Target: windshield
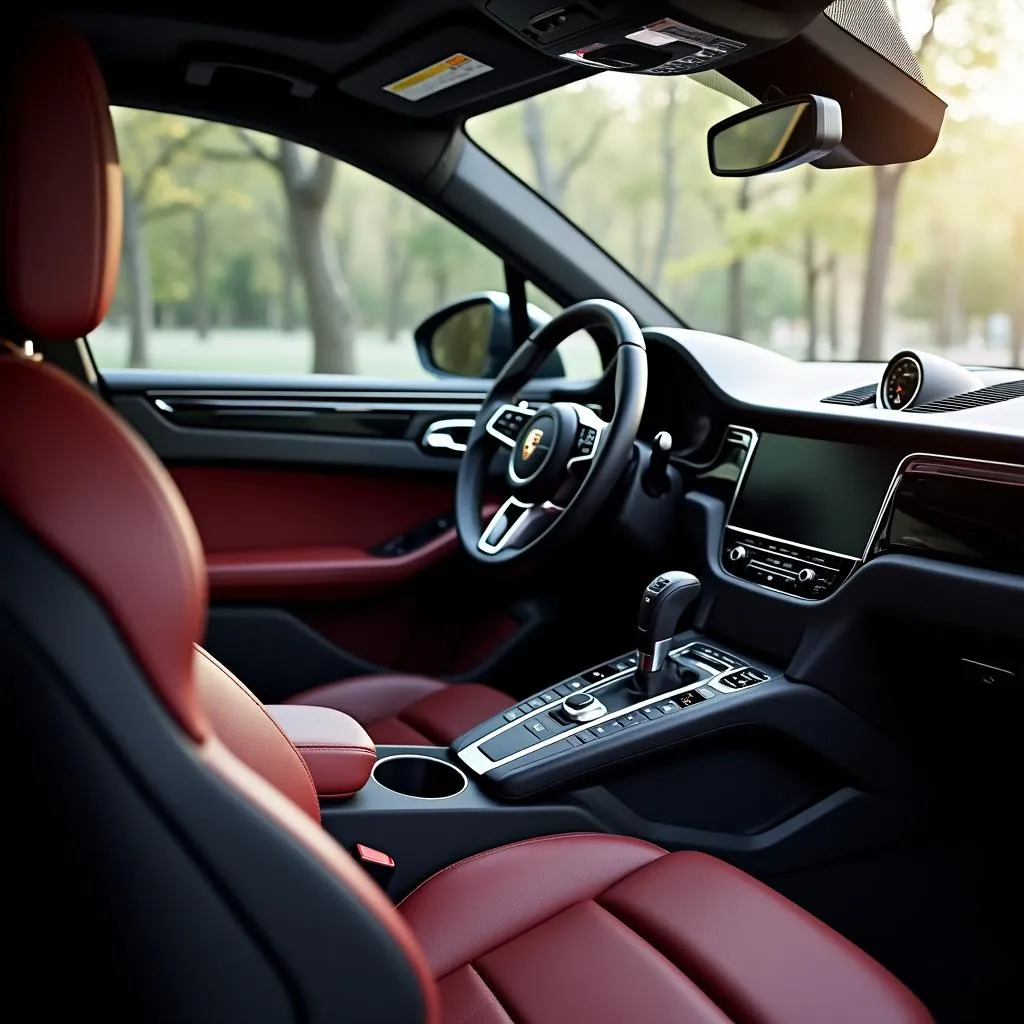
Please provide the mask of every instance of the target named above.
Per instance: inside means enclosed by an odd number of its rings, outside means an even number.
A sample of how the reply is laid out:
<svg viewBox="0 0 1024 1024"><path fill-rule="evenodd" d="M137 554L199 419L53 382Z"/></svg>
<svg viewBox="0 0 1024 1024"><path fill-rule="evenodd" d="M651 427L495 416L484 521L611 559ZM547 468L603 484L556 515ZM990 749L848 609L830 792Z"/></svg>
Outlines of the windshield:
<svg viewBox="0 0 1024 1024"><path fill-rule="evenodd" d="M940 142L932 156L914 165L821 171L808 166L773 175L742 179L714 178L707 167L706 132L710 126L754 101L718 74L666 79L608 72L478 117L467 126L472 138L573 220L693 327L740 337L800 359L883 360L903 348L927 349L968 364L1022 365L1024 356L1024 6L1017 0L909 0L901 5L905 31L932 87L951 103Z"/></svg>

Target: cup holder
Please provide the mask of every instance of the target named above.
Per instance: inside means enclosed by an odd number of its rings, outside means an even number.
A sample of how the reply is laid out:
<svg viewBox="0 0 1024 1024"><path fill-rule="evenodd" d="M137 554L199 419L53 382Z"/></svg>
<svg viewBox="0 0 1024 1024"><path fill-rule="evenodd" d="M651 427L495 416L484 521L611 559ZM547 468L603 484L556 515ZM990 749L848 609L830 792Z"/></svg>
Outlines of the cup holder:
<svg viewBox="0 0 1024 1024"><path fill-rule="evenodd" d="M400 754L384 758L376 762L371 775L379 785L393 792L413 798L433 800L452 798L462 792L468 786L468 779L460 769L439 759L422 755Z"/></svg>

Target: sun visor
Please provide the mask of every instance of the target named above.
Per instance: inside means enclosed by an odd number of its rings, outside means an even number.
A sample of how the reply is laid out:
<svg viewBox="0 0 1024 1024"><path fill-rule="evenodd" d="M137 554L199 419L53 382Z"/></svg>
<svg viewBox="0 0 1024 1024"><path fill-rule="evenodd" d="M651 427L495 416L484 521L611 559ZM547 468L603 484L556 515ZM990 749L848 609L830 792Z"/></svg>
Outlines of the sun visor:
<svg viewBox="0 0 1024 1024"><path fill-rule="evenodd" d="M478 108L495 105L494 96L537 82L539 88L546 88L578 76L579 70L564 65L520 43L497 28L447 25L427 32L416 39L397 41L391 53L380 54L356 70L347 72L336 83L342 93L379 105L401 115L430 119L458 111L461 116ZM538 82L550 78L550 84Z"/></svg>

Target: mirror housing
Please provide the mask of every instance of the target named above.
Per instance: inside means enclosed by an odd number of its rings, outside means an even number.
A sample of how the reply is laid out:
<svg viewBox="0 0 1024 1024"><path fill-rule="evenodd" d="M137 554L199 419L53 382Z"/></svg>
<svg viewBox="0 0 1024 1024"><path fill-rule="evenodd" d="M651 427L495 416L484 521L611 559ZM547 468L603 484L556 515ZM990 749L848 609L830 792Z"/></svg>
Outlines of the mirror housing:
<svg viewBox="0 0 1024 1024"><path fill-rule="evenodd" d="M719 177L744 177L777 172L817 160L833 151L842 142L842 116L840 104L833 99L808 94L766 103L740 112L714 125L708 132L708 155L711 172Z"/></svg>
<svg viewBox="0 0 1024 1024"><path fill-rule="evenodd" d="M414 340L420 362L432 375L446 377L474 377L490 379L496 376L518 347L516 341L509 297L501 292L480 292L459 299L435 311L414 330ZM543 363L537 375L541 377L559 377L565 374L564 365L556 350ZM528 304L531 333L547 323L552 318L537 306Z"/></svg>

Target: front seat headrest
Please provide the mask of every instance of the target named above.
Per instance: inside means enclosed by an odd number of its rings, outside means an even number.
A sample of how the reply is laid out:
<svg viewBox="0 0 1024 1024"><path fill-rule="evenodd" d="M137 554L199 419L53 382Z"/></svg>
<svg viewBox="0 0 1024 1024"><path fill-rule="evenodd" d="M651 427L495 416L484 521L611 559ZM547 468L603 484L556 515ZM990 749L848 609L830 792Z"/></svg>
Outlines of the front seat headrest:
<svg viewBox="0 0 1024 1024"><path fill-rule="evenodd" d="M105 83L86 42L71 29L55 22L30 28L14 48L15 56L7 70L0 149L2 153L3 291L0 300L0 329L10 340L74 340L91 332L105 316L115 288L120 259L123 211L122 179Z"/></svg>

